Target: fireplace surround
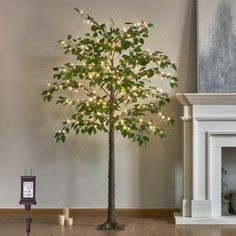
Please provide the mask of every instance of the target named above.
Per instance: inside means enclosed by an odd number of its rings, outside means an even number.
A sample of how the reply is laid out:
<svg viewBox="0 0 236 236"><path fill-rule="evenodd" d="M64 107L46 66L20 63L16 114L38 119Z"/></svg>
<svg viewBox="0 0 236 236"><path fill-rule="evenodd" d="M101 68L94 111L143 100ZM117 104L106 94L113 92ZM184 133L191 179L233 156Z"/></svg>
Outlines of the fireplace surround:
<svg viewBox="0 0 236 236"><path fill-rule="evenodd" d="M221 216L221 178L222 156L222 147L236 147L236 93L184 93L182 94L177 94L176 97L183 107L183 115L181 118L183 122L183 191L182 210L180 214L175 213L175 224L236 224L236 216Z"/></svg>

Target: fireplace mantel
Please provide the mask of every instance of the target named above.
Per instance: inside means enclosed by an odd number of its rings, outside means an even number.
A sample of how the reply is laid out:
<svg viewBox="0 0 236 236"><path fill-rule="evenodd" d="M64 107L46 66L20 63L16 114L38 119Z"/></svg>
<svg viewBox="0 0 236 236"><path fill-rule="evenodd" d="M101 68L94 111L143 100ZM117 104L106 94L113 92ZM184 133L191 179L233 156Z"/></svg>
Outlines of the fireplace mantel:
<svg viewBox="0 0 236 236"><path fill-rule="evenodd" d="M177 92L176 97L181 104L184 105L236 105L236 93L178 93Z"/></svg>
<svg viewBox="0 0 236 236"><path fill-rule="evenodd" d="M236 93L225 94L225 93L184 93L180 94L176 94L177 99L183 107L183 115L181 118L183 121L183 183L183 191L182 212L180 216L175 216L175 220L176 224L232 224L236 224L236 216L221 216L221 151L222 147L236 147Z"/></svg>

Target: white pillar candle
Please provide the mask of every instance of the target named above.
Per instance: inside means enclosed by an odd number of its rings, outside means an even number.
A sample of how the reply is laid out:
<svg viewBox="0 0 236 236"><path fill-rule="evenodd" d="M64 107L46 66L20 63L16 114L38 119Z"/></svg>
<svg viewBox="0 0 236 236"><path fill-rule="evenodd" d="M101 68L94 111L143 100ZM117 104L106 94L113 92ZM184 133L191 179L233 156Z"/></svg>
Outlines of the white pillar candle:
<svg viewBox="0 0 236 236"><path fill-rule="evenodd" d="M58 218L59 223L58 221L59 225L65 225L65 216L63 215L59 215Z"/></svg>
<svg viewBox="0 0 236 236"><path fill-rule="evenodd" d="M63 216L64 214L66 225L68 223L69 217L69 209L70 208L66 207L64 208L63 209Z"/></svg>
<svg viewBox="0 0 236 236"><path fill-rule="evenodd" d="M67 225L68 224L70 226L74 225L73 224L73 218L69 218L68 221Z"/></svg>

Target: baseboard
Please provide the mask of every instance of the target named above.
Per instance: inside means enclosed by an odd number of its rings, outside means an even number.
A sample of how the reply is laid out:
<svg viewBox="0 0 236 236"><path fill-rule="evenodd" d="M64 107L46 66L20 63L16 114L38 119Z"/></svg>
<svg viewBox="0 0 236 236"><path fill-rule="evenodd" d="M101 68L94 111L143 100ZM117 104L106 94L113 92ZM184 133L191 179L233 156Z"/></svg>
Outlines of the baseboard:
<svg viewBox="0 0 236 236"><path fill-rule="evenodd" d="M165 218L173 216L174 211L175 212L180 212L180 209L176 208L149 208L145 209L141 208L134 209L134 208L129 209L127 208L119 208L121 209L117 209L117 216L122 217L136 217L153 218L158 217ZM107 209L96 208L90 209L86 208L80 209L82 208L71 208L70 211L70 215L74 217L76 216L79 217L105 217L107 213ZM35 216L53 215L57 215L62 214L62 209L58 208L44 208L46 209L40 208L35 208L37 209L32 209L30 215ZM0 216L22 216L25 214L24 209L14 209L10 208L8 209L2 208L0 208Z"/></svg>

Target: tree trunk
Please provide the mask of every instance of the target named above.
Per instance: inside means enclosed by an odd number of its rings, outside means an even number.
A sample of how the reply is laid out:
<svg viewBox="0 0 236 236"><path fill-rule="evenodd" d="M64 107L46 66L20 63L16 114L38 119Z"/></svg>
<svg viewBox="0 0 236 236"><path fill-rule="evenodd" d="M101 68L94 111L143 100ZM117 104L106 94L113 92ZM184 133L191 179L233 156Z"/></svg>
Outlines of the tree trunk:
<svg viewBox="0 0 236 236"><path fill-rule="evenodd" d="M114 100L114 93L113 88L112 86L110 93L110 109L109 118L110 122L109 131L109 151L108 180L108 204L107 221L103 224L98 226L97 230L122 230L124 229L124 225L122 225L116 222L116 218L115 199L115 159L114 130L115 129L114 124L113 118L114 118L113 104Z"/></svg>
<svg viewBox="0 0 236 236"><path fill-rule="evenodd" d="M108 204L107 221L103 224L98 226L97 230L123 230L125 226L116 222L116 218L115 199L115 159L114 140L114 124L112 123L110 124L109 133L109 161L108 180Z"/></svg>
<svg viewBox="0 0 236 236"><path fill-rule="evenodd" d="M114 124L112 123L110 124L109 137L109 161L108 180L108 208L107 221L112 222L112 223L116 221L115 199L115 164L114 141Z"/></svg>

